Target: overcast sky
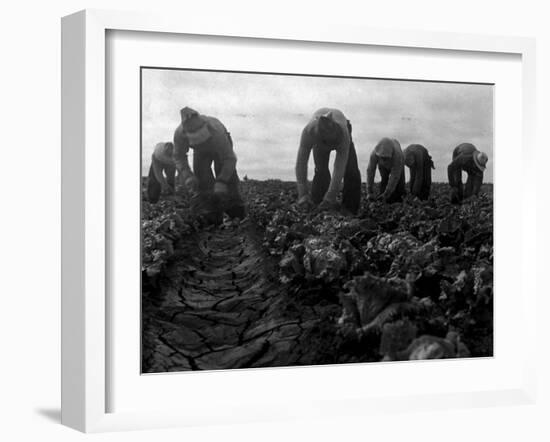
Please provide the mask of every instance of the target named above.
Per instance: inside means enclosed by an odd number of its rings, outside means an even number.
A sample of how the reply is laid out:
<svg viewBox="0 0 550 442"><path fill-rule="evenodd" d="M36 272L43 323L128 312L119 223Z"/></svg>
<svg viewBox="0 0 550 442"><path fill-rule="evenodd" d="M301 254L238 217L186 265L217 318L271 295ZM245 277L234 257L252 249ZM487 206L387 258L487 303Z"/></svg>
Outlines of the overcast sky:
<svg viewBox="0 0 550 442"><path fill-rule="evenodd" d="M363 181L365 181L369 155L379 139L386 137L397 138L403 149L411 143L423 144L431 153L436 168L433 174L433 181L447 181L446 168L451 159L452 149L462 142L471 142L488 155L489 159L484 180L493 182L493 86L481 85L388 80L334 78L151 69L142 69L143 174L147 174L154 145L161 141L172 141L173 133L179 122L179 110L186 106L221 120L231 134L238 159L237 167L240 176L258 179L276 178L295 181L294 168L301 132L313 113L319 108L328 107L340 109L351 122ZM310 180L314 171L311 157L309 171Z"/></svg>

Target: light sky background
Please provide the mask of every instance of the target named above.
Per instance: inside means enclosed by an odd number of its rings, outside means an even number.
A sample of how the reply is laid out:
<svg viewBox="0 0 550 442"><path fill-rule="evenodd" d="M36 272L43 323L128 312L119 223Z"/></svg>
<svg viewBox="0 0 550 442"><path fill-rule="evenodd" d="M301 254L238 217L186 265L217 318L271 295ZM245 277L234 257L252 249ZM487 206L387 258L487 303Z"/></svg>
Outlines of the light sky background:
<svg viewBox="0 0 550 442"><path fill-rule="evenodd" d="M357 151L362 180L366 181L366 169L371 151L382 137L396 138L404 149L411 143L423 144L429 151L436 167L432 176L435 182L447 181L447 169L454 147L463 142L469 142L488 155L489 160L483 181L493 182L493 86L486 85L389 80L320 77L151 69L142 69L142 174L147 175L150 165L153 148L159 141L172 141L174 131L180 121L179 110L187 105L203 114L216 117L224 124L232 136L238 160L237 167L239 176L260 179L276 178L295 181L294 168L301 132L317 108L328 107L340 109L352 123L353 131L352 135ZM313 160L311 155L308 172L310 180L313 175ZM192 166L192 149L188 159Z"/></svg>

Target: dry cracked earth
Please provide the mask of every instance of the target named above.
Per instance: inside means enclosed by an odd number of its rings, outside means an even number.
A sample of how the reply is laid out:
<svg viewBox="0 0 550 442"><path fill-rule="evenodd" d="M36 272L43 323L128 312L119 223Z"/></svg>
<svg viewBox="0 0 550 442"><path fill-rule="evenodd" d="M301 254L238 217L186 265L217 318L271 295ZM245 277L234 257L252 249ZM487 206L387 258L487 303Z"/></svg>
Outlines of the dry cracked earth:
<svg viewBox="0 0 550 442"><path fill-rule="evenodd" d="M156 287L143 287L151 296L144 296L143 311L143 340L142 371L150 373L193 370L203 370L315 364L336 362L331 343L337 337L333 330L326 330L327 327L334 327L341 310L337 303L307 302L307 296L294 296L293 292L282 293L277 277L277 263L268 256L261 246L259 235L249 220L241 223L226 224L219 228L204 230L195 235L188 235L177 244L174 256Z"/></svg>

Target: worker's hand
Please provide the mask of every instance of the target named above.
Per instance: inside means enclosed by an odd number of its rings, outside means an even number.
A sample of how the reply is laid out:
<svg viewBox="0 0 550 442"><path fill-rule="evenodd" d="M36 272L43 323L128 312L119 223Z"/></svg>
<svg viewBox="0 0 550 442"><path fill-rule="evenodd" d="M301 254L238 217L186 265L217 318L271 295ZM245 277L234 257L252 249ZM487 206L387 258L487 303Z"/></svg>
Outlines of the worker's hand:
<svg viewBox="0 0 550 442"><path fill-rule="evenodd" d="M214 187L214 194L219 195L228 193L228 185L220 181L216 181Z"/></svg>
<svg viewBox="0 0 550 442"><path fill-rule="evenodd" d="M174 194L174 190L171 186L167 184L163 184L161 192L164 195L170 195Z"/></svg>
<svg viewBox="0 0 550 442"><path fill-rule="evenodd" d="M370 193L368 194L367 195L367 200L370 201L374 201L376 200L376 196L374 194Z"/></svg>
<svg viewBox="0 0 550 442"><path fill-rule="evenodd" d="M297 203L299 208L301 208L307 210L311 209L313 205L313 203L309 194L306 194L299 198Z"/></svg>
<svg viewBox="0 0 550 442"><path fill-rule="evenodd" d="M320 211L335 211L339 210L340 206L336 201L328 200L325 199L319 204L318 209Z"/></svg>
<svg viewBox="0 0 550 442"><path fill-rule="evenodd" d="M188 191L192 193L196 193L198 189L198 181L195 176L191 176L184 180L185 187L189 190Z"/></svg>
<svg viewBox="0 0 550 442"><path fill-rule="evenodd" d="M378 201L380 201L385 202L388 198L388 196L385 192L381 194L375 199Z"/></svg>

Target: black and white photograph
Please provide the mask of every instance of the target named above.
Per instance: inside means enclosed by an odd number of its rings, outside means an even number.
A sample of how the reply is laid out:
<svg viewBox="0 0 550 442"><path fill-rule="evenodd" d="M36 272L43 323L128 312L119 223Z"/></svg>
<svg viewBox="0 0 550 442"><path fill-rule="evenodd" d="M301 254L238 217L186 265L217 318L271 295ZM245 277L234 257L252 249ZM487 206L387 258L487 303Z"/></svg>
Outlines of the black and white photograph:
<svg viewBox="0 0 550 442"><path fill-rule="evenodd" d="M493 357L493 254L494 84L253 72L213 71L157 67L141 67L141 171L141 373L157 373L248 368L306 366L454 358Z"/></svg>
<svg viewBox="0 0 550 442"><path fill-rule="evenodd" d="M7 1L2 16L2 116L6 166L0 175L4 194L2 224L2 355L0 441L111 442L277 442L286 441L345 442L366 439L379 442L550 441L550 381L548 266L550 243L549 165L550 77L550 29L546 2L465 1L449 4L432 0L380 2L289 0L268 3L249 0L194 2L117 0L57 1Z"/></svg>

